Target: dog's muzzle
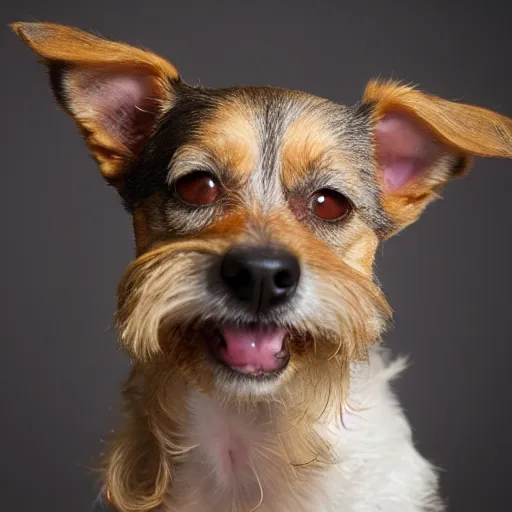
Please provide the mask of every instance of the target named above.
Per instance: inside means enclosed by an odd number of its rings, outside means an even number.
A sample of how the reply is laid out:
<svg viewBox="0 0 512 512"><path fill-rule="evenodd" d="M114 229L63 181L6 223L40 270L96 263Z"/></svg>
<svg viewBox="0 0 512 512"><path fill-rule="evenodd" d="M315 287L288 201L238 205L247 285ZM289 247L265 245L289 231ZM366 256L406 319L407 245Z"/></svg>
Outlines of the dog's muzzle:
<svg viewBox="0 0 512 512"><path fill-rule="evenodd" d="M300 266L297 257L283 248L272 246L234 246L223 256L220 267L221 280L227 292L239 306L256 318L272 311L275 307L284 305L295 295L300 279ZM216 359L233 370L246 375L259 376L274 374L285 368L289 360L289 354L285 339L287 332L285 328L276 324L267 324L256 321L249 324L225 323L218 327L217 338L212 345L213 353Z"/></svg>

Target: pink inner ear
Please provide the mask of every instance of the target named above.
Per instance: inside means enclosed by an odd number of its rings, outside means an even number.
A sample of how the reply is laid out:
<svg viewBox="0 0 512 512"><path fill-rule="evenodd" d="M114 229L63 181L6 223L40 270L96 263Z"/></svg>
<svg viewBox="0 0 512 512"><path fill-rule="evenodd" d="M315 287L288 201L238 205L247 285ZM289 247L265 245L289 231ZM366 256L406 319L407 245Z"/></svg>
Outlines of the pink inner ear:
<svg viewBox="0 0 512 512"><path fill-rule="evenodd" d="M79 80L80 96L77 105L86 110L86 115L98 120L109 135L133 154L137 154L148 137L155 120L158 111L153 82L154 77L134 72L116 73L94 70L80 71Z"/></svg>
<svg viewBox="0 0 512 512"><path fill-rule="evenodd" d="M377 157L378 163L384 174L384 186L391 191L397 191L422 174L440 156L440 148L436 140L411 117L401 113L388 113L377 123L375 130Z"/></svg>

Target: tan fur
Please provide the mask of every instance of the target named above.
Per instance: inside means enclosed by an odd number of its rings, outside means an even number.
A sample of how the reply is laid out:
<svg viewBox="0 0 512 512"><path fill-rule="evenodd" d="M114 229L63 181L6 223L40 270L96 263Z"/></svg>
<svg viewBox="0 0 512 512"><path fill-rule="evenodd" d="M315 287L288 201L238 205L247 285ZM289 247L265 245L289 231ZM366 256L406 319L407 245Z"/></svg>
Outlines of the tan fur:
<svg viewBox="0 0 512 512"><path fill-rule="evenodd" d="M448 101L433 95L423 93L416 89L392 81L382 82L374 80L367 85L363 97L364 102L375 102L376 106L374 113L375 119L379 119L386 113L392 111L404 111L414 116L430 130L439 140L459 153L463 154L479 156L512 158L512 120L497 113L481 107Z"/></svg>
<svg viewBox="0 0 512 512"><path fill-rule="evenodd" d="M52 62L72 63L73 67L66 89L69 104L65 108L69 110L84 136L92 154L97 161L106 180L118 186L122 186L122 172L133 156L129 151L110 136L104 126L100 123L96 112L88 110L87 105L80 103L81 85L81 74L91 72L111 72L128 71L132 73L143 73L151 79L156 111L167 109L171 98L170 80L178 79L179 75L173 65L153 53L121 43L106 40L77 29L49 23L13 23L12 28L31 48L43 58L43 62L50 66Z"/></svg>
<svg viewBox="0 0 512 512"><path fill-rule="evenodd" d="M344 254L344 260L364 275L371 276L373 273L375 257L376 251L380 242L379 237L367 226L364 223L360 222L358 227L357 234L345 249Z"/></svg>
<svg viewBox="0 0 512 512"><path fill-rule="evenodd" d="M397 231L415 221L430 202L438 197L438 192L451 176L450 166L457 165L456 175L459 176L470 170L473 156L501 157L512 158L512 120L497 113L481 107L449 101L394 81L380 81L374 80L369 82L364 92L363 101L374 104L373 115L373 122L377 123L386 114L392 112L401 112L410 115L422 126L440 141L452 158L440 163L436 172L425 175L422 180L413 182L398 192L388 192L383 185L383 205L397 225Z"/></svg>
<svg viewBox="0 0 512 512"><path fill-rule="evenodd" d="M136 252L137 256L141 255L148 250L154 241L150 226L148 221L147 214L143 208L139 207L133 212L133 227L135 238Z"/></svg>
<svg viewBox="0 0 512 512"><path fill-rule="evenodd" d="M282 166L281 170L282 180L285 186L290 189L303 180L314 170L318 171L335 168L343 169L348 156L339 150L339 143L327 127L326 119L318 115L306 113L294 120L287 129L284 137L280 153Z"/></svg>
<svg viewBox="0 0 512 512"><path fill-rule="evenodd" d="M256 167L258 155L258 135L253 114L240 100L235 98L231 101L223 103L222 108L216 112L214 118L206 122L202 127L201 132L197 137L196 148L202 154L211 154L222 169L227 169L241 179L250 175Z"/></svg>
<svg viewBox="0 0 512 512"><path fill-rule="evenodd" d="M174 382L173 393L178 394L173 402L176 406L173 410L169 410L166 395L172 374L164 375L156 365L149 372L140 365L136 365L124 386L123 393L125 404L129 419L127 423L112 441L112 447L105 465L105 477L108 499L120 511L147 511L156 509L161 503L172 479L171 455L168 451L170 447L171 439L165 437L174 426L184 423L183 417L186 409L178 397L185 397L179 388L181 380Z"/></svg>

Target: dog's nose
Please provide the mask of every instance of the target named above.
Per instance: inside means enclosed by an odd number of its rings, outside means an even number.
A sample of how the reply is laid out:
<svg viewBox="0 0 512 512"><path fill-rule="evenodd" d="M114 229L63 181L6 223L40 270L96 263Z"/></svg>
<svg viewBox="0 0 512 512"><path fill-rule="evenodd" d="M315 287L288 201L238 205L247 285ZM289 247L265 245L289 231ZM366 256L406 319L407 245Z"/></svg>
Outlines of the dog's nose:
<svg viewBox="0 0 512 512"><path fill-rule="evenodd" d="M298 260L294 255L283 249L275 247L261 247L239 246L233 248L226 253L223 259L221 269L221 276L231 292L236 298L245 303L250 310L256 313L264 312L276 305L283 303L293 295L298 285L300 274L300 268Z"/></svg>

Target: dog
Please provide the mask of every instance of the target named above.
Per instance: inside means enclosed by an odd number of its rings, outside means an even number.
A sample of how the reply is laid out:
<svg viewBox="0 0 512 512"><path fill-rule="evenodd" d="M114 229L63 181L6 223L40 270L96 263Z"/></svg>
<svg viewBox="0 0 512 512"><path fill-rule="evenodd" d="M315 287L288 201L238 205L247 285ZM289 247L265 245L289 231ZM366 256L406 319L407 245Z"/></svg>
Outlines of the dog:
<svg viewBox="0 0 512 512"><path fill-rule="evenodd" d="M379 343L392 314L372 270L379 244L415 221L447 182L468 172L474 156L512 157L512 120L484 108L448 101L394 81L372 80L357 105L345 106L301 92L269 87L206 88L186 84L172 64L152 52L95 36L78 29L47 23L14 23L11 28L44 60L57 103L75 120L107 183L114 187L133 220L136 256L119 283L116 319L120 342L132 360L131 372L123 390L127 422L112 441L104 466L104 493L117 511L260 512L419 512L444 510L436 470L415 448L409 425L390 384L405 366L403 359L391 360Z"/></svg>

